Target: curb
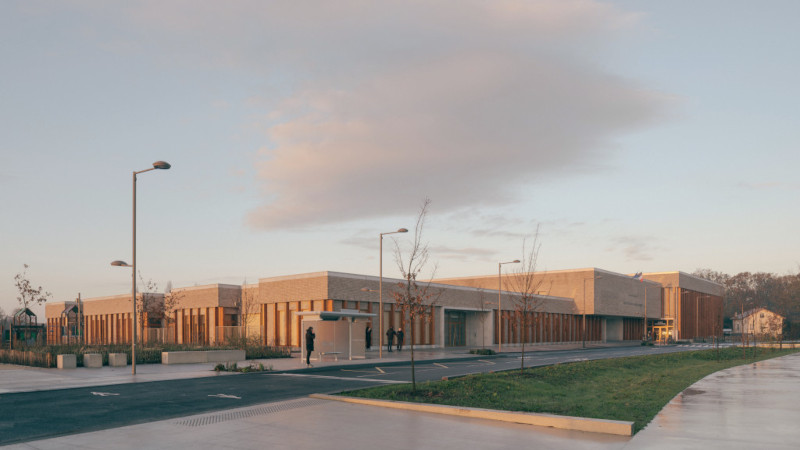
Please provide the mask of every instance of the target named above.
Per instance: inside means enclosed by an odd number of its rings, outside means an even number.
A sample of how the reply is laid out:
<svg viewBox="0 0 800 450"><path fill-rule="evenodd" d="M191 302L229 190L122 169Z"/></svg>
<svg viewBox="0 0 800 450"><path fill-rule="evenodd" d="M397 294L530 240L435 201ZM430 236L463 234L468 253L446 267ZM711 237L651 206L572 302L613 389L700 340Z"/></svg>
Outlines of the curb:
<svg viewBox="0 0 800 450"><path fill-rule="evenodd" d="M340 364L320 365L309 368L305 367L270 371L269 373L310 373L328 370L338 368L359 369L377 366L388 367L406 365L411 364L410 360L391 361L379 362L382 360L368 360L368 362L353 364ZM484 359L499 358L507 357L503 355L474 356L442 358L415 360L417 364L421 363L436 362L442 363L464 361L472 361Z"/></svg>
<svg viewBox="0 0 800 450"><path fill-rule="evenodd" d="M540 413L514 412L444 405L437 405L407 402L368 399L320 394L312 394L308 397L319 399L352 403L405 410L449 415L463 417L484 419L571 430L626 436L633 436L633 422L601 419L574 417Z"/></svg>

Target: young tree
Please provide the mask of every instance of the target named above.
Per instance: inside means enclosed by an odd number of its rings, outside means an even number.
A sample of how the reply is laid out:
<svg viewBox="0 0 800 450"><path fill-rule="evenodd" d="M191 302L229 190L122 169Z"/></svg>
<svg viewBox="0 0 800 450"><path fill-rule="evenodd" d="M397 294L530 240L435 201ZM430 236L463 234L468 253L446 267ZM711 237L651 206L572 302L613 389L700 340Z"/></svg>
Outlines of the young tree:
<svg viewBox="0 0 800 450"><path fill-rule="evenodd" d="M140 343L146 343L144 332L146 327L144 321L151 316L162 316L164 312L164 304L158 301L158 285L152 279L144 280L140 271L139 275L141 286L137 300L137 315L139 338Z"/></svg>
<svg viewBox="0 0 800 450"><path fill-rule="evenodd" d="M521 373L524 373L525 344L529 336L528 332L534 320L535 313L542 309L543 305L542 299L538 294L541 290L544 280L543 274L536 273L538 266L539 251L541 246L539 239L539 227L537 226L533 236L533 241L529 247L527 243L527 239L523 240L521 264L517 266L512 276L508 277L510 290L514 292L512 298L514 305L515 326L519 327L520 339L522 344Z"/></svg>
<svg viewBox="0 0 800 450"><path fill-rule="evenodd" d="M239 310L241 321L240 325L242 330L242 335L246 340L248 337L248 329L250 322L257 318L259 306L256 299L255 290L247 288L247 283L245 278L241 288L241 295L237 300L235 305Z"/></svg>
<svg viewBox="0 0 800 450"><path fill-rule="evenodd" d="M41 286L36 287L32 286L27 276L27 269L30 267L26 264L23 264L24 268L22 272L15 275L15 286L19 292L17 299L22 309L25 309L36 304L40 305L46 302L51 295L49 292L44 291Z"/></svg>
<svg viewBox="0 0 800 450"><path fill-rule="evenodd" d="M490 310L486 296L484 288L477 288L478 295L477 298L477 306L480 312L478 318L481 324L482 349L486 347L485 342L485 323L488 316L487 312Z"/></svg>
<svg viewBox="0 0 800 450"><path fill-rule="evenodd" d="M175 312L180 306L181 302L185 296L185 292L180 289L176 290L171 288L171 282L168 282L168 289L165 289L164 301L163 306L164 324L166 328L164 338L166 341L166 333L173 328L177 318ZM175 337L176 330L172 330L173 338Z"/></svg>
<svg viewBox="0 0 800 450"><path fill-rule="evenodd" d="M431 280L424 284L418 281L420 274L428 262L429 254L428 244L422 242L423 229L429 206L431 202L426 197L419 212L415 226L413 240L405 255L395 240L395 260L404 280L398 283L393 294L396 305L401 309L404 319L407 318L410 325L410 339L412 382L412 390L416 392L414 346L416 332L415 327L417 321L424 323L431 319L433 312L433 307L442 291L431 287ZM436 268L434 266L430 279L434 277Z"/></svg>

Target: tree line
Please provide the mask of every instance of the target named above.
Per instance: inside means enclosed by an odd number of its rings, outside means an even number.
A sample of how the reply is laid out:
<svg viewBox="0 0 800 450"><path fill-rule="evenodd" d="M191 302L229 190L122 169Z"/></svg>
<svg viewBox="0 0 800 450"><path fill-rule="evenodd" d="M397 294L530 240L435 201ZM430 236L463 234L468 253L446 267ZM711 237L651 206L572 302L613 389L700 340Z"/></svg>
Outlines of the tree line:
<svg viewBox="0 0 800 450"><path fill-rule="evenodd" d="M725 288L724 297L724 326L729 329L732 325L732 317L744 311L762 307L785 317L784 330L784 338L800 338L800 273L781 275L764 272L741 272L735 275L731 275L709 269L697 269L693 275L722 284Z"/></svg>

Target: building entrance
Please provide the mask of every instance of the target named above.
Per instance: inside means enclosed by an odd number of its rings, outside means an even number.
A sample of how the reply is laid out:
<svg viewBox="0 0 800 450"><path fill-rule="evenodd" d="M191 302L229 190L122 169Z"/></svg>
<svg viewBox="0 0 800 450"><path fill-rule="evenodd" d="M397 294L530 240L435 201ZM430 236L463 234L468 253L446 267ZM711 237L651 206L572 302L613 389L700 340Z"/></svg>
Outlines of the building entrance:
<svg viewBox="0 0 800 450"><path fill-rule="evenodd" d="M448 311L446 314L445 324L446 330L446 341L445 345L448 347L460 347L466 345L466 312Z"/></svg>
<svg viewBox="0 0 800 450"><path fill-rule="evenodd" d="M674 327L673 320L668 318L660 321L656 323L651 327L652 333L652 340L662 344L669 343L674 341L673 333Z"/></svg>

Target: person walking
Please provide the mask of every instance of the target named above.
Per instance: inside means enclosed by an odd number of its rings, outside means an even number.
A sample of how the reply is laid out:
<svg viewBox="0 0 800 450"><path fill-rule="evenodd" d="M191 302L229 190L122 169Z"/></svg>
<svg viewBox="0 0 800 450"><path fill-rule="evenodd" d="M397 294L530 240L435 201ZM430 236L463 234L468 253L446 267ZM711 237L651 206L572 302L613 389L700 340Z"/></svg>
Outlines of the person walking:
<svg viewBox="0 0 800 450"><path fill-rule="evenodd" d="M395 335L395 331L392 326L390 326L386 333L387 341L388 352L392 352L392 348L394 340Z"/></svg>
<svg viewBox="0 0 800 450"><path fill-rule="evenodd" d="M367 324L365 332L365 341L366 349L368 350L371 348L372 330L369 324Z"/></svg>
<svg viewBox="0 0 800 450"><path fill-rule="evenodd" d="M402 329L403 328L398 328L397 333L396 331L397 343L397 351L402 351L402 349L404 338L404 333Z"/></svg>
<svg viewBox="0 0 800 450"><path fill-rule="evenodd" d="M307 366L311 368L310 360L310 356L314 349L314 344L315 334L313 331L313 327L308 327L305 337L306 351L306 358Z"/></svg>

